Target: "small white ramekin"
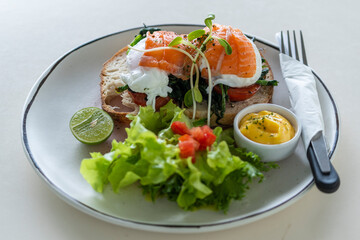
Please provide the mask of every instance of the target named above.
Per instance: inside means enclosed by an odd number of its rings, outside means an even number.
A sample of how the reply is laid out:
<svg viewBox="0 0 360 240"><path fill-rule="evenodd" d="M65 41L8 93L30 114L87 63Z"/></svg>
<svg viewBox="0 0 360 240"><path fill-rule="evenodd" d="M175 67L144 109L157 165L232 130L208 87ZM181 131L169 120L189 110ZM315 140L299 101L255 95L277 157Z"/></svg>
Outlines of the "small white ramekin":
<svg viewBox="0 0 360 240"><path fill-rule="evenodd" d="M301 125L294 113L284 107L278 105L272 104L256 104L247 107L240 111L236 116L234 120L234 134L235 140L238 146L245 148L249 151L253 152L261 157L261 160L265 162L270 162L279 161L284 159L291 155L294 151L297 145L300 138L301 132ZM286 118L292 125L294 127L295 133L294 137L290 140L286 142L279 144L263 144L255 142L249 139L242 134L239 128L239 123L243 117L250 113L253 113L262 111L264 110L271 111L279 114Z"/></svg>

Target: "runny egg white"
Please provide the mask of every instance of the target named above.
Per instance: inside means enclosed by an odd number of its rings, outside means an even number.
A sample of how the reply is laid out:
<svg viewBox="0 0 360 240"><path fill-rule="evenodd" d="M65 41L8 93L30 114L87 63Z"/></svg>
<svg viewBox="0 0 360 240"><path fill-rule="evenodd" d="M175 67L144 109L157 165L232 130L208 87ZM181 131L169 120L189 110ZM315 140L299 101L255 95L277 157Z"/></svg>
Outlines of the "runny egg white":
<svg viewBox="0 0 360 240"><path fill-rule="evenodd" d="M253 47L256 59L256 71L254 75L252 77L248 78L242 78L234 74L222 74L218 76L212 78L213 83L214 81L214 85L221 84L228 85L226 86L240 88L249 86L253 84L260 78L262 71L262 59L258 49L255 44L251 41L249 40L251 43ZM205 61L201 58L200 69L206 68L206 66ZM223 59L219 59L219 63L221 66L222 60Z"/></svg>
<svg viewBox="0 0 360 240"><path fill-rule="evenodd" d="M147 100L146 104L153 106L153 109L155 109L156 98L157 96L166 97L173 90L168 86L169 80L168 74L164 71L157 68L145 67L139 66L140 59L144 53L139 51L134 50L130 50L126 58L129 71L129 74L122 74L121 77L124 83L128 85L130 89L136 92L143 93L147 93ZM141 50L145 50L145 44L146 38L140 41L135 47Z"/></svg>

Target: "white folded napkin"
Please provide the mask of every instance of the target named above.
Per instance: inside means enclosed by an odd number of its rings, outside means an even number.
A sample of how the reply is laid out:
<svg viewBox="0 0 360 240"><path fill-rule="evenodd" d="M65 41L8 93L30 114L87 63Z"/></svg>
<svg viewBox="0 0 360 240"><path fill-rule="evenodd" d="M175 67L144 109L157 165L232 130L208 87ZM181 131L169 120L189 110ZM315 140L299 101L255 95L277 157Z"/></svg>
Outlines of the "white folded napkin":
<svg viewBox="0 0 360 240"><path fill-rule="evenodd" d="M293 58L287 55L280 53L280 62L283 76L289 91L291 105L295 113L302 125L302 139L305 147L308 149L311 139L320 131L324 131L324 125L321 108L316 87L315 79L311 69L307 66Z"/></svg>
<svg viewBox="0 0 360 240"><path fill-rule="evenodd" d="M316 87L316 82L311 68L307 66L295 59L287 55L280 53L279 56L283 77L289 90L290 102L294 112L298 118L302 125L302 138L305 148L308 149L311 139L321 131L324 133L324 123L320 104ZM281 32L275 34L275 36L280 46L281 42ZM287 35L284 33L284 42L287 43ZM286 43L285 45L286 51L288 51Z"/></svg>

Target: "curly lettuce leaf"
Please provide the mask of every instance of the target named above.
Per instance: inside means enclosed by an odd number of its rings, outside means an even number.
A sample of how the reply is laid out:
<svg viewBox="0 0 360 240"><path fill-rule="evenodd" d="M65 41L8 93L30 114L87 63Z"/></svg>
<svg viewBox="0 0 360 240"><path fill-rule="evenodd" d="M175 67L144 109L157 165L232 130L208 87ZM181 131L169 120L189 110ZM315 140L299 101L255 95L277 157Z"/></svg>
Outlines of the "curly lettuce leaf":
<svg viewBox="0 0 360 240"><path fill-rule="evenodd" d="M241 169L231 172L224 180L220 185L211 185L211 189L213 190L213 194L212 194L207 197L203 199L198 199L196 203L193 206L193 208L199 208L205 206L213 206L217 210L221 210L227 212L229 208L230 203L234 200L241 200L245 195L247 189L248 191L248 183L250 182L251 178L248 177L249 175L246 167L241 168ZM244 166L249 165L248 163L244 162Z"/></svg>
<svg viewBox="0 0 360 240"><path fill-rule="evenodd" d="M91 153L91 158L83 160L80 167L80 172L83 176L86 181L92 186L94 190L98 192L102 192L104 188L104 186L108 181L108 171L112 158L109 162L109 157L111 158L112 154L110 153L106 155L105 156L100 153Z"/></svg>
<svg viewBox="0 0 360 240"><path fill-rule="evenodd" d="M183 184L177 200L176 200L179 206L186 210L191 208L191 206L195 203L197 199L202 199L211 194L212 190L201 181L201 178L202 174L199 170L199 169L194 166L191 161L191 158L187 158L187 163L189 171L186 171L185 178L185 180Z"/></svg>
<svg viewBox="0 0 360 240"><path fill-rule="evenodd" d="M237 147L234 138L234 134L232 129L227 129L223 131L221 131L221 132L217 138L216 142L225 141L227 144L231 153L232 154L249 163L254 167L262 172L266 172L272 169L278 168L278 164L271 162L262 162L260 157L256 154L252 152L248 152L245 148Z"/></svg>

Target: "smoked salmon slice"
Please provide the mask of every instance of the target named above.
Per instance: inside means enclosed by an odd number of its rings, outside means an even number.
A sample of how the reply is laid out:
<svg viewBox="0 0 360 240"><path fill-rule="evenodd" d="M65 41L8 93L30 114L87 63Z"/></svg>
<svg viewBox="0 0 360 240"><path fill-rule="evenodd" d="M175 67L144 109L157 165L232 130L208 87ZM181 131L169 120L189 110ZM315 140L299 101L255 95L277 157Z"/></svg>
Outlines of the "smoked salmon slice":
<svg viewBox="0 0 360 240"><path fill-rule="evenodd" d="M216 37L224 39L229 43L232 48L232 55L227 55L223 46L215 39L210 40L206 45L204 53L209 63L212 74L214 77L225 74L230 74L235 75L241 78L251 78L256 74L257 66L256 55L254 49L253 43L243 34L241 30L228 26L217 24L213 24L213 30L212 35ZM145 67L152 67L157 68L184 80L189 79L190 69L192 62L185 54L179 51L168 49L144 53L140 60L139 65ZM179 35L174 32L168 31L156 31L152 33L148 32L145 44L145 49L152 49L160 47L167 47L172 40L179 36L186 39L186 35ZM208 71L201 58L199 62L202 77L208 78ZM194 57L195 51L187 46L182 44L175 46L188 52ZM206 36L206 34L203 38L194 40L193 44L199 47ZM209 30L206 26L205 31L207 35Z"/></svg>
<svg viewBox="0 0 360 240"><path fill-rule="evenodd" d="M242 78L250 78L254 76L256 72L256 56L253 45L246 37L241 30L233 28L230 26L221 25L217 24L213 24L213 30L212 35L226 40L232 48L232 55L226 55L224 47L220 45L218 41L213 39L207 43L205 52L204 53L209 63L212 75L213 76L218 76L224 74L232 74ZM203 78L208 78L207 68L201 63L201 74ZM205 30L207 34L210 30L206 27Z"/></svg>
<svg viewBox="0 0 360 240"><path fill-rule="evenodd" d="M165 71L179 78L186 79L190 78L186 75L184 69L186 67L185 60L187 57L184 53L174 50L167 49L165 50L160 50L149 52L144 53L140 60L139 65L145 67L154 67ZM175 32L167 31L156 31L151 34L150 32L147 33L147 37L145 43L145 49L151 49L161 47L167 47L172 40L178 36ZM176 46L185 50L187 47L182 44Z"/></svg>

